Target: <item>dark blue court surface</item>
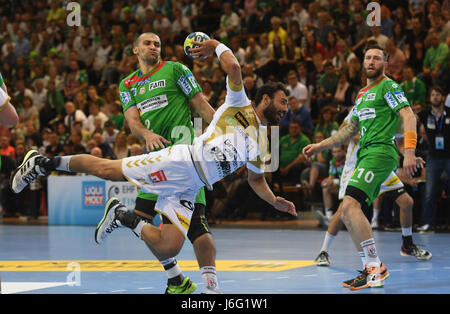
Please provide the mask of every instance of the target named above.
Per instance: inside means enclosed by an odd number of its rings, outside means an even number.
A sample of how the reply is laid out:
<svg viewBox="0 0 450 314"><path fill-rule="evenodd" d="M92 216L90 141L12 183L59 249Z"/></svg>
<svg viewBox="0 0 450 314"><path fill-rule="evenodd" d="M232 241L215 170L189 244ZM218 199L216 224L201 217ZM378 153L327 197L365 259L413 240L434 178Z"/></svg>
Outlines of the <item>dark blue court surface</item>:
<svg viewBox="0 0 450 314"><path fill-rule="evenodd" d="M401 234L393 232L375 232L376 245L381 259L387 266L391 275L384 288L360 290L356 293L342 287L341 282L356 276L362 265L347 231L342 231L334 241L330 250L332 267L317 267L313 262L319 251L325 231L313 230L294 230L226 229L214 228L213 233L217 247L217 266L220 288L224 294L348 294L361 293L384 294L450 294L450 234L414 234L415 243L431 251L434 257L428 262L420 262L411 257L400 256ZM54 226L26 226L0 225L0 273L3 293L72 294L155 294L164 293L167 276L143 242L126 229L120 229L114 232L102 247L93 241L94 227ZM187 241L177 258L184 273L199 285L196 294L202 292L203 284L191 243Z"/></svg>

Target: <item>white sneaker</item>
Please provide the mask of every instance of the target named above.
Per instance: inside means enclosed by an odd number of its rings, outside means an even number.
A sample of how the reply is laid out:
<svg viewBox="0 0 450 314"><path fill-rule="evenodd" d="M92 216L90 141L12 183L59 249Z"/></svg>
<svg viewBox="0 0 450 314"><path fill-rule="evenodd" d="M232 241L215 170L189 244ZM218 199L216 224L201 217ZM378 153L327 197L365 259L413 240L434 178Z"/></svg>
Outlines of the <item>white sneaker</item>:
<svg viewBox="0 0 450 314"><path fill-rule="evenodd" d="M320 224L324 225L328 227L330 222L330 220L327 216L323 214L321 210L316 210L315 212Z"/></svg>
<svg viewBox="0 0 450 314"><path fill-rule="evenodd" d="M117 198L112 198L106 203L105 208L104 215L102 219L97 226L95 232L95 239L96 243L101 244L105 241L109 234L116 229L120 227L120 222L117 221L116 209L120 210L123 206Z"/></svg>
<svg viewBox="0 0 450 314"><path fill-rule="evenodd" d="M218 289L213 287L207 286L202 292L202 294L224 294Z"/></svg>
<svg viewBox="0 0 450 314"><path fill-rule="evenodd" d="M17 194L21 192L27 185L40 175L45 175L45 173L37 163L40 158L45 158L41 155L35 150L30 150L26 155L22 163L15 171L11 178L10 184L13 192Z"/></svg>
<svg viewBox="0 0 450 314"><path fill-rule="evenodd" d="M422 232L432 231L431 230L431 226L428 224L426 224L422 226L417 228L417 231Z"/></svg>

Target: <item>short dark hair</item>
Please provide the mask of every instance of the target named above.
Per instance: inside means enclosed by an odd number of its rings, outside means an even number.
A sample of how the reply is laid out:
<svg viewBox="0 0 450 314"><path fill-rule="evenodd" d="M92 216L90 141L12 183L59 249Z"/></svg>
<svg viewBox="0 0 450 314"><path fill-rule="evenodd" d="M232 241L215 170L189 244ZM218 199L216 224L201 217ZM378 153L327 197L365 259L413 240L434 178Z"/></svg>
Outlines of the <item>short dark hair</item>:
<svg viewBox="0 0 450 314"><path fill-rule="evenodd" d="M255 105L258 106L260 102L261 102L264 95L268 95L272 100L273 98L275 93L280 90L284 92L288 97L289 93L289 92L282 83L269 83L262 86L257 90L255 98Z"/></svg>
<svg viewBox="0 0 450 314"><path fill-rule="evenodd" d="M444 92L442 88L440 86L436 86L436 85L432 87L431 86L430 93L431 96L431 92L435 91L439 93L444 96Z"/></svg>
<svg viewBox="0 0 450 314"><path fill-rule="evenodd" d="M383 52L384 60L387 61L388 57L388 56L385 50L378 45L376 44L372 44L368 45L364 51L364 56L368 50L373 49L377 49L382 51Z"/></svg>

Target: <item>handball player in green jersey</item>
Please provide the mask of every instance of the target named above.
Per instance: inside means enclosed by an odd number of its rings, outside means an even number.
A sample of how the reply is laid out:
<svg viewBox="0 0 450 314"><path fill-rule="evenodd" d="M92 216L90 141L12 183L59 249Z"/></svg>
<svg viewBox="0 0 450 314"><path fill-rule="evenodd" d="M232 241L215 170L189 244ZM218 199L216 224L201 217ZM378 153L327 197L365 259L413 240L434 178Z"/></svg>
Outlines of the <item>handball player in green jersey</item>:
<svg viewBox="0 0 450 314"><path fill-rule="evenodd" d="M209 124L213 118L214 110L205 99L200 86L189 69L181 63L161 60L161 42L159 36L153 33L143 33L135 39L133 50L139 61L139 68L123 79L119 87L119 91L124 114L132 133L145 140L147 151L155 151L174 144L191 144L194 137L194 129L191 120L190 103L195 111ZM202 188L196 199L194 214L190 227L188 238L192 242L205 285L206 292L219 292L216 274L215 263L216 250L214 241L211 235L205 214L206 199ZM168 286L166 292L171 294L192 293L197 286L188 277L184 277L175 259L171 258L167 260L160 260L168 275ZM140 190L136 200L135 213L151 221L157 214L155 207L158 195L146 193ZM170 224L169 220L163 216L163 223ZM158 252L153 252L158 259Z"/></svg>
<svg viewBox="0 0 450 314"><path fill-rule="evenodd" d="M404 120L404 162L403 167L406 174L410 176L415 173L417 167L423 167L424 161L420 158L415 158L415 149L417 141L416 124L416 119L405 96L399 84L387 77L384 72L387 64L387 56L383 49L377 46L369 46L364 55L363 66L367 79L367 86L359 91L356 103L352 111L352 120L332 136L319 143L311 144L304 148L303 152L305 156L310 157L324 150L344 143L360 132L360 147L357 154L357 161L355 170L349 181L342 204L342 220L346 226L355 242L360 244L364 251L367 263L361 275L356 278L349 288L355 290L372 287L384 287L384 280L388 278L389 272L378 256L370 224L361 209L370 206L378 194L381 185L398 165L398 153L394 141L400 117Z"/></svg>

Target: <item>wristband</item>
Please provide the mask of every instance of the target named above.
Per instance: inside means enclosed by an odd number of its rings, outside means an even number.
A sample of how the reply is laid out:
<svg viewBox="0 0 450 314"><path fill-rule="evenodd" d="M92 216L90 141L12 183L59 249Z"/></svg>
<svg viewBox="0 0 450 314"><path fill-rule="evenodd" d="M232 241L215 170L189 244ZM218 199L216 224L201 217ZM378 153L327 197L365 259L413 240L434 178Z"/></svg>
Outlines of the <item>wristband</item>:
<svg viewBox="0 0 450 314"><path fill-rule="evenodd" d="M221 43L215 48L215 52L219 60L220 60L220 57L223 52L227 51L231 51L231 49L227 47L227 46L222 43Z"/></svg>
<svg viewBox="0 0 450 314"><path fill-rule="evenodd" d="M405 131L404 134L404 148L407 149L415 149L417 144L417 133L413 131Z"/></svg>

